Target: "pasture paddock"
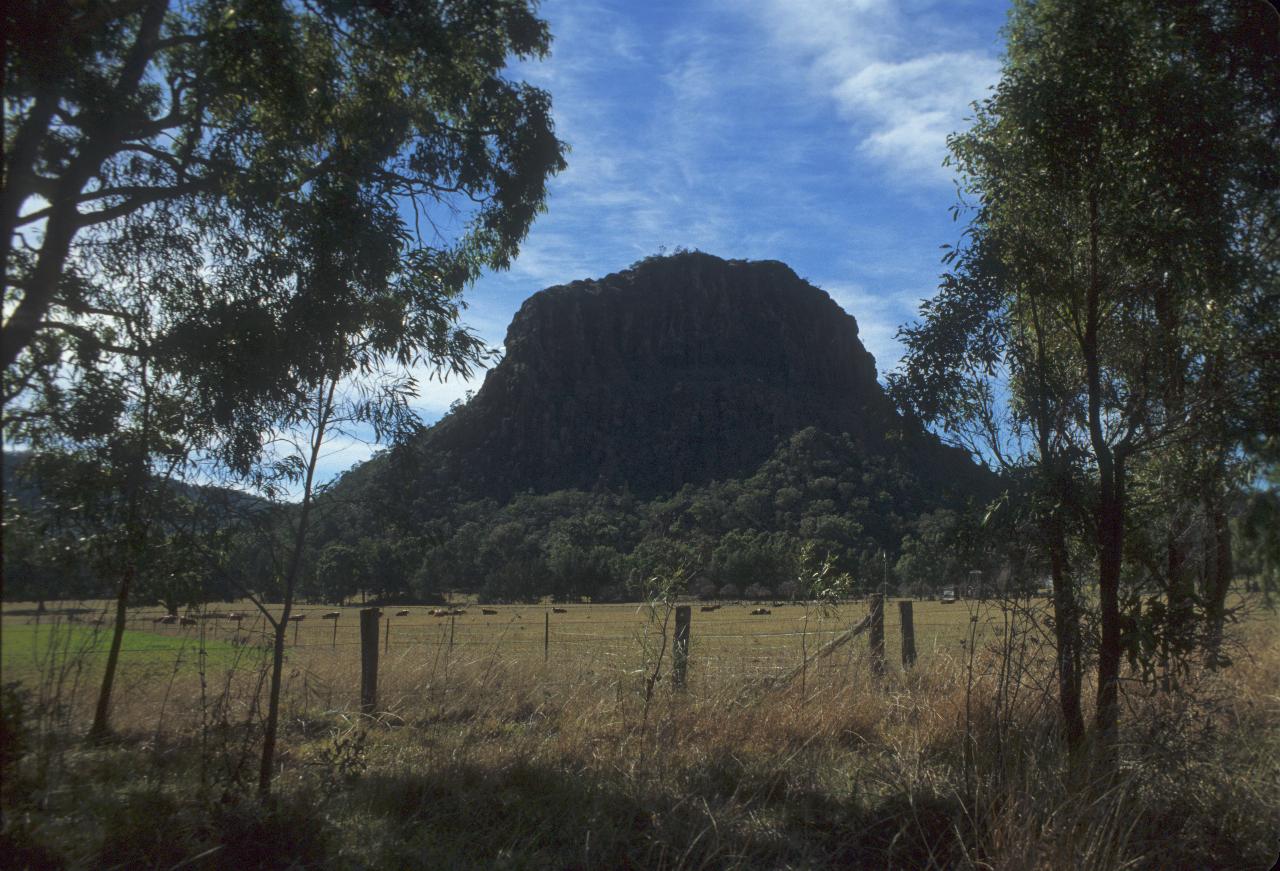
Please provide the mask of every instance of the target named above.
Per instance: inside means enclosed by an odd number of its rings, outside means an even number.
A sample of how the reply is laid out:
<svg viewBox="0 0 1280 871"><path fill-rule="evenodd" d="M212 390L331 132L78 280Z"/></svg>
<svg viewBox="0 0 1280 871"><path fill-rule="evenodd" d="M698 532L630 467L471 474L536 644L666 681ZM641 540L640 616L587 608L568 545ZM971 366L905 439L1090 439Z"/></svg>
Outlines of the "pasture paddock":
<svg viewBox="0 0 1280 871"><path fill-rule="evenodd" d="M383 610L379 683L388 709L412 706L415 693L429 693L443 678L455 682L477 669L491 680L496 673L520 673L545 685L608 684L616 695L644 682L662 645L663 611L633 604L497 605L479 609L388 608ZM795 669L820 647L868 615L865 601L822 610L796 603L772 608L769 616L751 616L752 604L734 604L693 614L688 657L688 692L705 696L766 681ZM231 669L257 671L271 637L262 616L247 602L209 606L198 621L159 623L163 610L145 606L130 610L120 665L121 675L131 689L124 707L142 701L135 689L163 678L178 688L199 680L200 674ZM339 712L359 709L361 605L342 608L301 606L286 636L286 695ZM30 679L62 659L78 668L81 682L93 686L110 640L111 622L87 623L106 610L108 603L46 603L43 615L21 602L3 609L3 679ZM914 621L920 668L928 668L933 658L962 656L972 633L980 645L1000 634L1001 610L995 602L949 605L917 600ZM864 641L814 665L815 674L833 681L867 655ZM898 608L886 608L885 641L890 666L900 670Z"/></svg>
<svg viewBox="0 0 1280 871"><path fill-rule="evenodd" d="M245 839L271 844L276 865L343 868L540 867L751 868L762 867L1069 868L1265 867L1274 857L1270 824L1280 806L1269 787L1280 772L1280 643L1272 614L1243 627L1252 653L1233 670L1190 674L1180 695L1126 693L1125 779L1094 794L1074 792L1063 778L1068 760L1053 736L1052 671L1038 644L1041 601L1015 622L995 604L917 602L913 605L918 665L904 672L898 660L898 607L885 607L886 675L873 675L864 634L782 686L770 683L867 615L865 602L822 613L788 603L759 618L743 604L692 614L686 690L677 692L654 676L663 615L633 605L499 606L436 618L425 607L383 616L377 710L367 718L360 711L359 607L324 621L319 606L287 633L277 804L265 811L244 796L251 788L267 652L260 618L200 620L195 628L151 623L159 609L137 609L130 617L113 717L119 740L105 749L81 747L108 635L106 628L12 607L3 614L4 677L30 687L41 740L23 757L13 782L29 783L28 839L57 849L71 867L172 867L214 849L214 859L183 867L226 867ZM240 603L208 609L246 612Z"/></svg>
<svg viewBox="0 0 1280 871"><path fill-rule="evenodd" d="M380 620L377 712L393 719L449 718L495 697L575 697L582 705L605 699L621 712L644 702L656 666L660 688L672 669L673 608L665 650L661 639L664 610L633 604L558 605L495 605L484 608L386 608ZM207 721L212 698L227 699L218 716L253 716L269 662L270 628L250 602L211 604L192 625L156 622L166 612L154 606L131 609L121 653L112 721L120 728L155 732L162 727L178 735ZM736 603L693 615L683 693L690 699L708 700L763 691L771 680L793 671L826 643L867 616L865 601L822 610L796 603L774 608L769 616L751 616L751 603ZM90 715L113 627L109 619L92 622L110 611L111 602L45 603L45 613L20 602L3 611L3 679L37 686L40 699L55 699L66 723ZM355 716L362 711L361 607L301 606L287 632L281 716L296 719ZM997 634L999 608L993 604L947 605L918 601L915 622L921 669L963 655L972 631L980 642ZM865 638L805 668L788 692L805 694L840 688L867 658ZM887 610L886 643L892 669L899 670L897 608Z"/></svg>

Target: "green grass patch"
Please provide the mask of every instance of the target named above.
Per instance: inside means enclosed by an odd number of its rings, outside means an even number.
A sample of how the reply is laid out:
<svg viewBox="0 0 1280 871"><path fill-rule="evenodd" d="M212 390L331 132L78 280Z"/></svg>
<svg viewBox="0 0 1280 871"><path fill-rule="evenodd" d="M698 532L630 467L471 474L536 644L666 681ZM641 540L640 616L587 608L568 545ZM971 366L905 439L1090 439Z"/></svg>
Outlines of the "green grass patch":
<svg viewBox="0 0 1280 871"><path fill-rule="evenodd" d="M5 680L19 679L65 665L76 658L82 658L84 666L97 666L105 662L111 641L111 626L81 626L63 622L21 623L9 621L4 624L0 636L0 659ZM121 667L146 666L173 666L194 671L197 667L202 644L197 631L169 635L139 630L126 630L123 635L120 658ZM248 657L256 657L256 651L248 651L225 640L206 638L203 643L207 667L229 666Z"/></svg>

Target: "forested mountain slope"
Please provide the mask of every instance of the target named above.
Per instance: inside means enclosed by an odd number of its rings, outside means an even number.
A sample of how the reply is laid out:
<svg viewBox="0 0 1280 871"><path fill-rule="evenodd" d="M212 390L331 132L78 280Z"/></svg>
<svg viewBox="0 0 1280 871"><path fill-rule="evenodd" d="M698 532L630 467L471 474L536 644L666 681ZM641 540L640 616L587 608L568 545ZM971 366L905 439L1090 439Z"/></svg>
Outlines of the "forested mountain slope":
<svg viewBox="0 0 1280 871"><path fill-rule="evenodd" d="M827 295L778 262L731 261L696 252L648 259L621 273L543 290L527 299L507 331L505 358L489 372L479 393L412 442L386 452L346 475L333 490L317 543L377 551L378 577L395 576L403 589L487 588L500 595L532 594L540 583L573 594L624 582L680 555L706 571L726 535L728 549L767 551L781 578L803 542L813 541L851 568L897 551L901 538L920 515L990 494L995 478L987 471L898 414L876 379L875 362L859 341L857 322ZM553 580L552 562L580 580ZM387 548L406 554L389 560Z"/></svg>

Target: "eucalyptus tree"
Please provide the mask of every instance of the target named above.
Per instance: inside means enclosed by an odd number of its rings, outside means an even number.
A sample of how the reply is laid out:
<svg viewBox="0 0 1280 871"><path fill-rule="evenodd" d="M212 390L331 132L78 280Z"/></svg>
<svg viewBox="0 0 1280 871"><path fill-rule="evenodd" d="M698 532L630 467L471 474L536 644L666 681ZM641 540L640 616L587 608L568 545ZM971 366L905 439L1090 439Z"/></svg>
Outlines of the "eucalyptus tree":
<svg viewBox="0 0 1280 871"><path fill-rule="evenodd" d="M196 260L184 256L180 245L154 245L156 238L174 241L160 221L134 227L121 244L85 251L85 261L94 271L99 303L118 313L114 323L94 329L68 325L82 335L71 355L52 354L28 371L29 378L12 396L6 395L5 434L32 449L32 459L26 466L46 512L57 525L73 532L99 580L115 588L114 626L90 735L96 739L105 736L128 605L140 580L149 576L149 560L167 534L163 517L172 520L177 481L186 473L192 452L210 439L210 421L191 413L191 387L147 350L166 327L165 310L155 308L150 301L169 284L195 280Z"/></svg>
<svg viewBox="0 0 1280 871"><path fill-rule="evenodd" d="M330 349L328 374L307 386L292 405L278 410L270 453L255 469L255 479L269 491L280 483L291 483L301 488L297 505L275 505L275 511L257 513L262 522L262 540L269 545L272 573L244 590L271 628L272 658L258 787L260 797L269 797L273 780L286 636L305 563L315 549L311 537L316 511L324 509L317 499L323 487L316 473L323 453L336 437L356 435L362 427L372 427L374 438L381 441L403 441L418 431L417 419L409 406L418 386L411 375L397 375L383 367L383 352L354 338ZM268 592L278 594L281 602L278 612L267 603Z"/></svg>
<svg viewBox="0 0 1280 871"><path fill-rule="evenodd" d="M107 0L92 4L22 0L5 6L5 151L0 216L4 279L5 436L62 451L129 430L139 434L127 480L143 480L157 468L155 399L174 411L164 436L244 477L259 472L269 433L294 421L322 386L390 365L464 372L485 356L481 342L460 324L463 289L485 269L507 267L546 197L546 180L565 165L545 92L511 78L509 62L544 55L551 36L528 0L403 3L374 0ZM113 670L110 660L92 733L105 733ZM120 580L115 648L121 635L130 568ZM93 432L62 425L93 410ZM66 414L71 398L84 413Z"/></svg>
<svg viewBox="0 0 1280 871"><path fill-rule="evenodd" d="M1042 515L1051 525L1069 522L1075 507L1088 522L1083 539L1094 553L1100 625L1096 727L1109 760L1117 730L1122 643L1121 582L1125 568L1132 474L1176 445L1193 446L1219 468L1240 442L1234 422L1265 418L1267 409L1256 407L1256 350L1276 324L1254 317L1274 287L1280 127L1278 74L1247 4L1022 0L1011 9L1002 77L992 95L975 106L974 126L949 142L965 196L972 199L970 224L939 296L923 310L923 324L903 331L910 351L897 388L926 419L961 432L988 431L1006 410L1019 437L1005 443L1035 468L1042 490ZM1230 565L1221 565L1211 593L1221 601ZM1044 527L1051 558L1063 538ZM1220 494L1225 476L1219 471L1206 479Z"/></svg>
<svg viewBox="0 0 1280 871"><path fill-rule="evenodd" d="M0 199L0 242L5 272L3 353L6 375L43 338L77 335L67 322L113 314L101 306L79 255L86 240L116 240L127 216L168 209L202 232L215 286L209 295L170 301L191 314L192 327L233 342L281 340L326 313L286 284L300 253L293 241L309 225L359 229L370 280L393 273L450 295L486 266L506 264L543 202L547 175L563 165L545 92L506 77L507 60L542 55L549 46L549 32L526 0L403 3L378 0L107 0L91 4L62 0L19 0L5 5L5 183ZM402 254L423 229L454 242ZM413 210L422 226L406 227L404 211ZM289 303L291 322L282 322L278 308ZM237 324L257 320L257 333Z"/></svg>

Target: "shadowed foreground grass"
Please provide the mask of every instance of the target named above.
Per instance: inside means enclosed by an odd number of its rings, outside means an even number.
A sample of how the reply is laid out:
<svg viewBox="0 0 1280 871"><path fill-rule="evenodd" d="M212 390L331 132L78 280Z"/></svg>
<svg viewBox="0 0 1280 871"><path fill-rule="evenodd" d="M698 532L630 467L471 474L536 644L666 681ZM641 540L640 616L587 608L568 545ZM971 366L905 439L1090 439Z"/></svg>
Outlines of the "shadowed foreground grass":
<svg viewBox="0 0 1280 871"><path fill-rule="evenodd" d="M122 733L112 745L87 749L78 741L84 723L48 716L34 694L5 690L2 843L6 868L972 868L977 869L1268 868L1276 856L1280 803L1280 641L1270 623L1255 627L1234 669L1189 674L1179 695L1128 688L1120 777L1098 780L1059 749L1045 675L1033 666L1010 678L993 655L938 660L932 666L875 680L857 655L814 677L805 689L766 690L748 683L703 696L676 693L661 682L647 707L642 684L627 687L605 680L541 682L536 670L509 670L478 660L442 674L423 672L396 690L397 711L374 720L294 702L287 710L275 799L264 808L252 796L258 718L255 680L209 681L203 695L173 697L164 727L121 711Z"/></svg>

